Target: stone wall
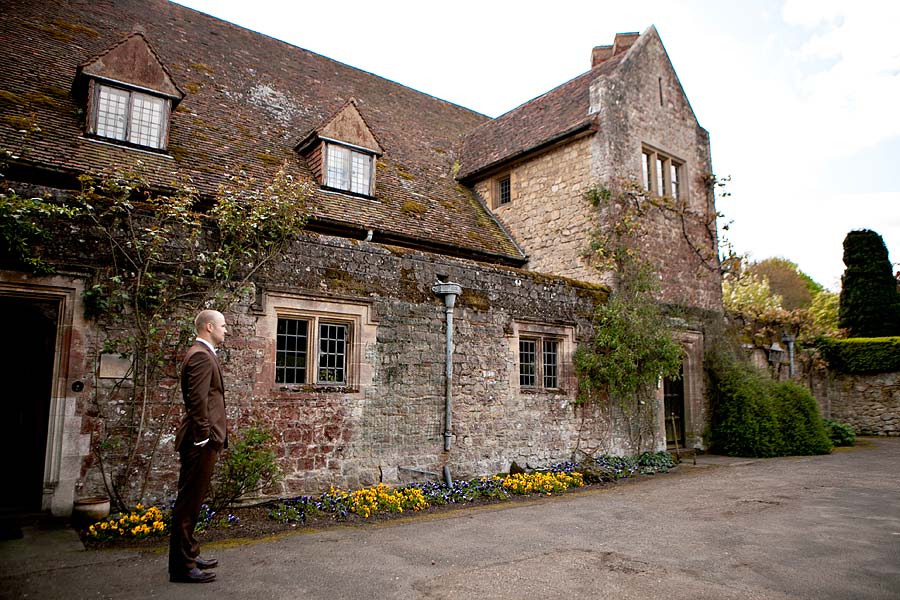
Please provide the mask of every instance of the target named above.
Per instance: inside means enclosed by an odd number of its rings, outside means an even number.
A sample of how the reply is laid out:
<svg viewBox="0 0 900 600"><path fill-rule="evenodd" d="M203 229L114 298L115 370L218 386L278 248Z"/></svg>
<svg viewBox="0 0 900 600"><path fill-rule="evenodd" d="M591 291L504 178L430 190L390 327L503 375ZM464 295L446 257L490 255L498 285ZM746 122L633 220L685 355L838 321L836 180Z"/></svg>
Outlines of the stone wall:
<svg viewBox="0 0 900 600"><path fill-rule="evenodd" d="M900 436L900 373L858 374L842 374L832 373L819 373L811 379L813 393L816 396L822 416L852 425L858 435Z"/></svg>
<svg viewBox="0 0 900 600"><path fill-rule="evenodd" d="M600 128L592 143L592 178L602 182L629 181L637 183L642 179L642 148L650 147L683 162L680 200L667 209L652 209L644 215L642 253L655 267L660 278L660 299L666 303L721 312L721 281L715 225L716 213L709 178L712 172L708 134L698 123L678 78L658 37L654 34L642 36L616 71L595 81L591 90L592 109L597 115Z"/></svg>
<svg viewBox="0 0 900 600"><path fill-rule="evenodd" d="M436 478L447 465L456 479L505 471L511 462L543 468L570 457L575 450L627 454L638 450L622 425L602 407L577 405L572 355L579 341L591 335L593 308L608 296L605 287L525 271L341 238L303 234L282 260L258 276L254 289L226 312L230 333L221 353L227 388L227 407L232 436L254 423L276 432L278 458L286 476L280 494L317 493L331 485L350 489L383 481L396 484L424 476ZM58 477L78 496L104 492L100 469L87 443L99 444L104 430L124 406L114 395L118 380L97 378L100 371L113 372L122 366L101 360L102 341L93 323L80 318L84 308L78 295L72 297L72 340L84 340L69 356L62 382L82 381L85 387L71 396L61 436L83 436L82 456ZM341 387L277 385L274 380L275 324L284 311L335 315L353 324L349 383ZM154 461L142 498L156 503L173 497L178 462L172 441L182 411L175 356L146 404L145 443L137 462ZM518 338L523 335L547 335L559 340L560 382L558 389L522 389L518 380ZM463 290L454 310L453 421L450 451L444 451L444 409L445 305L430 289L438 279L459 283ZM73 290L91 285L88 267L70 277ZM660 449L665 441L644 437L644 449ZM69 249L74 260L82 260L80 246ZM27 288L43 285L40 277L27 280Z"/></svg>
<svg viewBox="0 0 900 600"><path fill-rule="evenodd" d="M496 196L496 177L484 179L475 184L475 191L511 233L529 258L528 269L586 281L599 282L599 274L584 258L596 225L596 212L584 195L590 187L591 139L584 137L552 149L531 159L515 165L502 174L510 176L511 202L500 206Z"/></svg>
<svg viewBox="0 0 900 600"><path fill-rule="evenodd" d="M593 304L606 296L602 289L521 271L341 239L311 237L295 245L288 259L266 274L258 293L266 307L247 307L248 315L236 315L226 372L232 405L239 422L262 421L280 434L285 493L311 492L333 484L349 487L404 481L423 471L438 474L448 465L454 477L468 477L506 470L512 460L537 467L567 458L579 443L623 453L629 450L604 435L609 429L597 422L600 416L575 406L575 385L570 363L576 337L589 333ZM339 305L359 314L357 375L347 388L326 391L274 385L274 338L271 333L279 304L334 313ZM558 391L523 391L518 386L518 331L536 327L568 332L571 342L562 345L563 383ZM444 400L445 309L442 299L431 292L431 285L440 278L459 283L464 290L454 310L453 421L451 451L443 452Z"/></svg>

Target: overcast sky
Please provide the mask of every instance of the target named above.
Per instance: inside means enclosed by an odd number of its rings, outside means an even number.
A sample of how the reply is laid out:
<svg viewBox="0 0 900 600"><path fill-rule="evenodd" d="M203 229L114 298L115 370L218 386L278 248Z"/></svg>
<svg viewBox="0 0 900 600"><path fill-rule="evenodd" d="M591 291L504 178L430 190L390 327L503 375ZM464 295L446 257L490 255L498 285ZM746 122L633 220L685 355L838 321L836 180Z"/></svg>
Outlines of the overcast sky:
<svg viewBox="0 0 900 600"><path fill-rule="evenodd" d="M280 2L273 0L180 0L185 5L490 116L496 117L588 70L592 46L611 44L617 32L642 31L655 24L699 121L710 133L714 172L720 177L731 176L727 196L717 202L731 228L724 233L738 251L758 260L773 256L787 257L818 282L836 291L840 288L842 241L849 230L867 228L882 234L894 264L900 261L900 3L880 0L685 0L514 2L457 0L453 2L403 1Z"/></svg>

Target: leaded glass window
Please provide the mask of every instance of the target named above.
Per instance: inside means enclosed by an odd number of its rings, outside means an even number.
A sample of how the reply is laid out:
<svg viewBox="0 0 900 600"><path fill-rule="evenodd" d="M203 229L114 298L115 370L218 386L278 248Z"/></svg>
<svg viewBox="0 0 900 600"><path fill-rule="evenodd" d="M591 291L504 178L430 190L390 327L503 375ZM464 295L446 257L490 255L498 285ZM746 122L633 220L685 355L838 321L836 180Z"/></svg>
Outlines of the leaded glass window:
<svg viewBox="0 0 900 600"><path fill-rule="evenodd" d="M371 196L372 180L373 156L350 148L334 144L326 144L325 186L333 188Z"/></svg>
<svg viewBox="0 0 900 600"><path fill-rule="evenodd" d="M99 85L93 117L93 131L97 136L131 143L152 148L163 148L165 140L168 117L168 100L140 92L104 85Z"/></svg>
<svg viewBox="0 0 900 600"><path fill-rule="evenodd" d="M349 324L329 322L314 316L306 318L279 317L277 324L275 372L275 382L279 384L309 384L346 385L348 381L347 365L351 330ZM312 358L316 362L310 365Z"/></svg>

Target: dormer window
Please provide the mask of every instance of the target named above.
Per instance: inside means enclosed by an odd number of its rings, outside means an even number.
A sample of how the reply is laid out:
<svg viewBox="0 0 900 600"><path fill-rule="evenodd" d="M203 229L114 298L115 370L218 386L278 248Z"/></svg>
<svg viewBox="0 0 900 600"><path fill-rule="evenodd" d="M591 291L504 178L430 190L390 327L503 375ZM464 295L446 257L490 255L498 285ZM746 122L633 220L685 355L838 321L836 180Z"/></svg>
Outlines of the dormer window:
<svg viewBox="0 0 900 600"><path fill-rule="evenodd" d="M95 82L94 87L94 100L89 129L99 137L128 142L137 145L158 149L165 147L167 125L169 118L169 103L168 99Z"/></svg>
<svg viewBox="0 0 900 600"><path fill-rule="evenodd" d="M372 195L373 154L344 146L329 142L325 144L326 149L325 158L325 186L364 195Z"/></svg>
<svg viewBox="0 0 900 600"><path fill-rule="evenodd" d="M166 149L171 112L184 97L184 93L176 86L168 70L142 33L132 33L98 55L79 66L76 78L76 94L86 105L85 131L88 136L155 150Z"/></svg>
<svg viewBox="0 0 900 600"><path fill-rule="evenodd" d="M318 182L325 188L371 197L376 195L376 168L375 158L382 155L383 150L360 112L355 99L350 99L347 103L325 121L322 125L311 130L297 145L295 149L306 158Z"/></svg>

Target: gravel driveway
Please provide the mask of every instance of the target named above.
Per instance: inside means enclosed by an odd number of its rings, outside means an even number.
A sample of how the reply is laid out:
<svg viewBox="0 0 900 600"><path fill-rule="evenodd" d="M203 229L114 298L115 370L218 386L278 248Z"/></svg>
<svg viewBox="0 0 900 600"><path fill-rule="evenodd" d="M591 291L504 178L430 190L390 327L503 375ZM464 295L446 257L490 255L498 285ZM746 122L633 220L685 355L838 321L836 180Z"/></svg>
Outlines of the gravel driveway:
<svg viewBox="0 0 900 600"><path fill-rule="evenodd" d="M89 552L62 549L54 559L9 559L10 541L0 547L0 596L7 598L376 598L492 599L496 598L745 599L813 598L817 599L900 598L900 438L866 438L855 448L838 450L830 456L758 460L703 457L669 474L533 502L484 507L359 527L343 527L207 551L221 560L218 581L204 585L176 585L167 582L165 556L134 552Z"/></svg>

